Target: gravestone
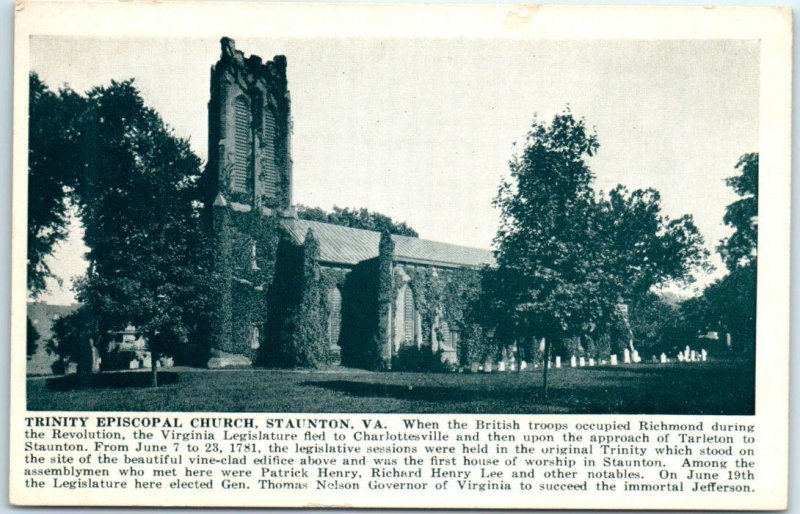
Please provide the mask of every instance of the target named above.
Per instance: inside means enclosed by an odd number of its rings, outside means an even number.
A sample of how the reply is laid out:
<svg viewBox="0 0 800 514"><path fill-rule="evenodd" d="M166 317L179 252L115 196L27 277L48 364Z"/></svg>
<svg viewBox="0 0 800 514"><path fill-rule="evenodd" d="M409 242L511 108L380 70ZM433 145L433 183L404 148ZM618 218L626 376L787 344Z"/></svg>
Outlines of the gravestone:
<svg viewBox="0 0 800 514"><path fill-rule="evenodd" d="M570 360L570 366L574 368L577 367L577 360L576 356L573 355Z"/></svg>
<svg viewBox="0 0 800 514"><path fill-rule="evenodd" d="M497 367L497 371L500 372L505 372L506 370L506 362L501 360L498 364Z"/></svg>
<svg viewBox="0 0 800 514"><path fill-rule="evenodd" d="M579 359L579 365L580 367L584 367L585 365L585 358L581 356Z"/></svg>
<svg viewBox="0 0 800 514"><path fill-rule="evenodd" d="M521 361L520 366L520 371L524 371L528 366L526 361Z"/></svg>
<svg viewBox="0 0 800 514"><path fill-rule="evenodd" d="M561 368L561 358L560 356L556 356L555 359L555 367L557 368Z"/></svg>
<svg viewBox="0 0 800 514"><path fill-rule="evenodd" d="M618 359L616 354L612 354L610 357L610 363L613 367L614 366L618 365Z"/></svg>
<svg viewBox="0 0 800 514"><path fill-rule="evenodd" d="M665 353L662 353L660 356L660 363L663 364L667 363L667 357Z"/></svg>
<svg viewBox="0 0 800 514"><path fill-rule="evenodd" d="M624 363L627 364L631 363L631 355L630 350L626 348L624 351Z"/></svg>
<svg viewBox="0 0 800 514"><path fill-rule="evenodd" d="M594 358L590 358L589 361L589 366L591 367L595 366L595 362Z"/></svg>
<svg viewBox="0 0 800 514"><path fill-rule="evenodd" d="M707 349L702 349L700 355L701 361L706 362L707 360L708 354L706 350Z"/></svg>

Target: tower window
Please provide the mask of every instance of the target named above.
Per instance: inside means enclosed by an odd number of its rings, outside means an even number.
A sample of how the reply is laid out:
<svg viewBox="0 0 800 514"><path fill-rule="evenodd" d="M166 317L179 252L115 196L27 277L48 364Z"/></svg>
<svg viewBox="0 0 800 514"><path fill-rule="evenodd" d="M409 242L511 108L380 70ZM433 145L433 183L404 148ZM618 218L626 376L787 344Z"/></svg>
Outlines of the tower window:
<svg viewBox="0 0 800 514"><path fill-rule="evenodd" d="M273 197L277 196L278 190L279 175L277 166L275 162L275 148L276 122L275 115L269 107L264 109L264 115L262 136L263 152L262 168L263 172L263 187L264 193L269 197Z"/></svg>
<svg viewBox="0 0 800 514"><path fill-rule="evenodd" d="M247 192L250 166L250 157L252 145L251 119L249 101L243 96L238 96L234 103L235 127L235 158L231 176L231 189L238 192Z"/></svg>

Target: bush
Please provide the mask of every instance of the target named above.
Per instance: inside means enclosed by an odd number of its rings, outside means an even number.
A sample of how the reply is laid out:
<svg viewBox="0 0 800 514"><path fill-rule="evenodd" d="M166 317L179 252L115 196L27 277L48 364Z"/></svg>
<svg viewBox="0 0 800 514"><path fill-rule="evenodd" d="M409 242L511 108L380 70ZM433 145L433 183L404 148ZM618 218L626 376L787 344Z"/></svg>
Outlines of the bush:
<svg viewBox="0 0 800 514"><path fill-rule="evenodd" d="M422 372L448 372L453 371L453 367L449 363L442 360L442 351L433 352L429 346L418 347L413 345L405 345L400 347L399 351L393 356L392 365L392 370L397 371Z"/></svg>

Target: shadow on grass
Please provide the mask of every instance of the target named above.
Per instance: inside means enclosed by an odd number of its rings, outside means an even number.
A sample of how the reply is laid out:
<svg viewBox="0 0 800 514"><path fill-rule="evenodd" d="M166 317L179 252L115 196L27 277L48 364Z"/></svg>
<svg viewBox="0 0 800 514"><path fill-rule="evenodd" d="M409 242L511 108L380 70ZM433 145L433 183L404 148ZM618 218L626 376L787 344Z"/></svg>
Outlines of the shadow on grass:
<svg viewBox="0 0 800 514"><path fill-rule="evenodd" d="M151 374L148 372L119 372L117 373L98 373L92 375L89 388L96 389L100 389L109 388L113 389L128 388L142 388L150 386ZM79 384L79 378L77 374L70 374L64 376L53 378L47 380L47 388L58 391L68 391L82 388ZM172 372L158 372L158 382L159 386L177 383L179 379L178 373Z"/></svg>
<svg viewBox="0 0 800 514"><path fill-rule="evenodd" d="M493 388L480 388L425 386L414 387L406 385L388 384L340 380L325 381L309 381L298 384L307 387L316 387L363 399L388 399L456 405L467 403L493 405L503 411L508 405L508 412L523 412L535 406L547 409L561 408L573 413L612 414L674 414L741 415L754 414L753 396L746 395L726 395L724 391L715 391L707 398L702 388L694 387L677 394L658 395L650 388L638 388L636 384L583 387L576 385L565 386L557 385L551 386L546 401L540 384L531 384L511 390L505 387ZM669 390L669 383L655 383L655 388Z"/></svg>
<svg viewBox="0 0 800 514"><path fill-rule="evenodd" d="M499 400L508 400L510 395L509 390L505 388L491 389L473 389L457 387L417 386L338 380L329 381L307 381L299 385L309 387L317 387L362 398L388 398L400 400L457 403L468 401ZM516 389L515 394L520 394L539 401L541 400L541 387L532 385Z"/></svg>

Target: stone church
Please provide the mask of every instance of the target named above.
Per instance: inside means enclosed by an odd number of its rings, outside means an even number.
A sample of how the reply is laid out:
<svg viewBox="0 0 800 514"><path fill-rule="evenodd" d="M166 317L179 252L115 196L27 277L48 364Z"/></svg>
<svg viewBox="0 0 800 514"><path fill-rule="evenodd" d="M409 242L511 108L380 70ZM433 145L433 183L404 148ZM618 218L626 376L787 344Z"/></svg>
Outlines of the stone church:
<svg viewBox="0 0 800 514"><path fill-rule="evenodd" d="M374 369L391 369L398 354L408 347L438 355L441 360L453 363L466 362L461 347L462 332L469 329L465 314L466 297L479 285L479 269L494 262L491 251L298 219L292 200L292 122L286 58L280 55L265 63L259 56L245 56L230 38L221 39L221 59L212 67L208 108L209 137L208 162L203 178L206 223L214 242L215 302L210 334L212 351L208 366L218 367L256 363L273 366L271 348L280 343L278 333L286 331L286 318L299 301L305 263L311 259L321 293L325 341L330 363Z"/></svg>

